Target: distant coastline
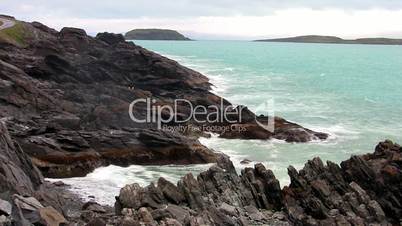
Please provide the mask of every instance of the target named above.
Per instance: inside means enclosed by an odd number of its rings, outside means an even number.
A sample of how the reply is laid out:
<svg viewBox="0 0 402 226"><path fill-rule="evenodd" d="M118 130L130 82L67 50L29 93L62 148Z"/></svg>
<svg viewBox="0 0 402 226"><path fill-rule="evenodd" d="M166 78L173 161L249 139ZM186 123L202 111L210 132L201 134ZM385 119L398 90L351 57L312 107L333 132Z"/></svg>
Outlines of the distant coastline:
<svg viewBox="0 0 402 226"><path fill-rule="evenodd" d="M270 39L256 40L254 41L261 42L282 42L305 43L317 43L340 44L362 44L383 45L402 45L402 39L379 38L365 38L353 39L347 40L349 39L344 39L334 36L325 36L313 35L310 35L306 36L301 36L285 38Z"/></svg>
<svg viewBox="0 0 402 226"><path fill-rule="evenodd" d="M178 32L174 30L162 29L135 29L130 31L125 34L125 39L128 40L167 40L186 41L190 41L191 39Z"/></svg>

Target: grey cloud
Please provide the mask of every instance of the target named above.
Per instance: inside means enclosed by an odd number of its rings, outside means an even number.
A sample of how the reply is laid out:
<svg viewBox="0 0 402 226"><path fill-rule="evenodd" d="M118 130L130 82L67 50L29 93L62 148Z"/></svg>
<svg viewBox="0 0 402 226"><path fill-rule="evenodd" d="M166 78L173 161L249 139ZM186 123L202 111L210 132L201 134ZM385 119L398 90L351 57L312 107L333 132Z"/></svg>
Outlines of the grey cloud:
<svg viewBox="0 0 402 226"><path fill-rule="evenodd" d="M173 1L129 0L112 1L100 0L32 0L2 0L2 9L4 13L12 14L24 19L33 18L39 16L48 15L64 17L87 18L130 18L149 17L172 18L180 18L204 16L225 16L242 15L255 16L268 15L274 10L278 9L302 7L317 9L326 8L355 9L383 8L388 9L402 9L402 0L300 0L296 1L288 0L202 0L177 0Z"/></svg>

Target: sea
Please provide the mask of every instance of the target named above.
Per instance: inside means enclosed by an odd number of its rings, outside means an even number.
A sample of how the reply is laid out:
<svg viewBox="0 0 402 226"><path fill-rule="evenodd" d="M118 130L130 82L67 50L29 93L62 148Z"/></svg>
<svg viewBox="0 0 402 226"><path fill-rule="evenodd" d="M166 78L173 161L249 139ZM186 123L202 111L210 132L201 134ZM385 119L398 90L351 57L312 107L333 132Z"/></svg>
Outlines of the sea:
<svg viewBox="0 0 402 226"><path fill-rule="evenodd" d="M329 140L323 141L314 141L306 143L288 143L278 140L227 140L213 136L209 138L201 138L200 142L210 148L229 155L238 171L260 162L273 171L282 186L289 185L287 167L291 165L300 170L306 161L319 156L324 162L329 161L339 163L353 155L372 152L378 142L389 139L402 144L402 46L324 44L278 43L239 41L134 41L139 45L176 61L207 76L213 85L213 92L225 98L235 105L247 105L251 110L258 112L262 103L269 103L272 113L308 128L330 134ZM121 187L127 184L136 183L145 186L163 176L174 183L190 171L195 175L211 166L211 164L183 166L172 165L164 166L142 166L134 165L127 167L110 166L99 168L85 177L64 179L62 181L69 185L69 189L77 193L84 199L92 199L102 204L112 205ZM245 159L251 160L251 164L243 165L239 163Z"/></svg>

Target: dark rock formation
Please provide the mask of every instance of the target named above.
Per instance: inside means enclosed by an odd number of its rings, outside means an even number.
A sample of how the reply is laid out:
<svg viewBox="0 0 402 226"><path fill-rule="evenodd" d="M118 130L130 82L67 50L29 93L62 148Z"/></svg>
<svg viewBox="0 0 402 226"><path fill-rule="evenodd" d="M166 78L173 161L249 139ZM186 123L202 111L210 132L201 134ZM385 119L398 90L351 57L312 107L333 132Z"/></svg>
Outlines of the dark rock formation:
<svg viewBox="0 0 402 226"><path fill-rule="evenodd" d="M114 208L103 206L93 202L82 203L76 196L63 190L63 186L56 186L43 181L41 174L32 163L29 157L20 150L17 142L13 141L2 121L0 125L0 155L2 160L0 164L2 175L0 198L0 222L4 225L61 225L69 223L73 225L249 225L397 225L401 222L402 200L401 190L402 164L402 147L389 141L381 142L376 148L374 153L360 156L353 156L339 165L329 162L325 166L318 157L308 162L300 172L289 166L290 185L281 190L279 183L271 171L267 169L261 164L257 164L252 168L246 168L238 175L233 165L226 156L219 156L215 166L195 177L191 174L186 175L175 185L162 178L144 188L136 184L128 185L121 189Z"/></svg>
<svg viewBox="0 0 402 226"><path fill-rule="evenodd" d="M308 35L310 36L301 36L286 38L270 39L258 40L256 41L263 42L283 42L306 43L320 43L341 44L361 44L384 45L402 45L402 39L377 38L362 38L350 40L346 40L338 37L330 36Z"/></svg>
<svg viewBox="0 0 402 226"><path fill-rule="evenodd" d="M27 194L32 195L37 188L39 187L43 180L43 179L40 173L37 169L32 163L30 159L21 149L19 145L12 140L4 123L0 121L0 193L12 193Z"/></svg>
<svg viewBox="0 0 402 226"><path fill-rule="evenodd" d="M105 165L113 164L123 166L128 166L131 164L139 164L143 165L154 164L192 164L210 162L215 162L217 154L212 152L193 138L189 138L179 134L169 133L161 130L141 129L127 129L117 130L107 129L94 131L74 130L59 130L52 125L51 122L35 119L29 122L29 127L20 121L14 120L7 121L12 134L19 142L21 147L32 157L33 161L46 177L61 177L84 176L96 168ZM64 117L62 121L66 120L70 127L74 125L74 119Z"/></svg>
<svg viewBox="0 0 402 226"><path fill-rule="evenodd" d="M161 29L135 29L130 31L125 34L125 39L130 40L177 40L186 41L191 40L178 32L173 30Z"/></svg>
<svg viewBox="0 0 402 226"><path fill-rule="evenodd" d="M173 164L208 163L216 161L217 154L198 143L196 139L206 131L203 126L209 123L198 123L193 119L184 123L168 122L162 125L175 126L195 126L202 129L193 131L171 131L157 129L158 122L145 123L132 121L128 113L130 103L135 100L148 98L153 100L152 107L173 106L176 99L184 99L189 102L178 102L176 111L172 112L164 110L159 112L162 119L171 117L188 118L194 110L188 103L205 107L215 106L221 111L231 103L210 92L210 84L206 77L173 61L125 41L121 35L100 32L95 38L88 36L84 30L75 28L63 28L60 33L37 22L30 23L18 22L25 34L29 34L24 41L24 47L17 46L0 39L0 117L4 117L10 130L11 136L17 140L47 177L59 177L82 176L99 166L110 164L120 165L139 164ZM309 130L280 118L275 118L275 131L269 131L258 125L256 120L264 124L268 117L256 117L251 111L244 109L243 120L236 123L225 121L210 124L224 127L239 126L245 129L240 131L213 131L225 138L256 139L266 139L275 138L293 142L305 142L314 139L326 139L327 135ZM135 105L132 109L133 116L144 119L150 107L143 103ZM233 113L232 118L241 117Z"/></svg>
<svg viewBox="0 0 402 226"><path fill-rule="evenodd" d="M288 168L291 184L282 190L272 172L260 164L256 164L254 168L246 168L238 176L230 160L225 157L220 158L217 165L202 173L196 178L190 174L184 177L175 186L163 179L159 179L157 186L153 184L143 188L135 184L125 186L121 191L116 203L116 212L122 216L123 221L130 219L152 225L162 225L174 219L175 225L320 225L397 225L401 222L402 200L401 192L402 160L402 150L400 146L389 141L378 144L374 153L361 156L354 156L340 165L330 162L325 165L318 157L310 161L299 172L292 167Z"/></svg>
<svg viewBox="0 0 402 226"><path fill-rule="evenodd" d="M2 225L28 225L32 224L41 225L58 225L58 223L66 223L64 216L60 214L57 210L50 206L45 206L40 203L37 198L43 201L44 204L53 203L55 207L60 210L71 207L70 201L65 201L67 195L62 192L58 193L51 187L46 185L40 172L34 165L29 157L21 149L19 144L12 140L6 127L2 121L0 121L0 212L0 221ZM78 204L77 200L73 200Z"/></svg>

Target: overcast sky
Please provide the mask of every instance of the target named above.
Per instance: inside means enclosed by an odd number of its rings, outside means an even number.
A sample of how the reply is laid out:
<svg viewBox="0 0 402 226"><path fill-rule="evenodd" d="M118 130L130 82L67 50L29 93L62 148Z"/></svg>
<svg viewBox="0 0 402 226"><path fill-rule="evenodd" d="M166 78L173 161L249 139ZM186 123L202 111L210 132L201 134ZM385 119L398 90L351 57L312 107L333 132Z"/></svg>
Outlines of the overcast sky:
<svg viewBox="0 0 402 226"><path fill-rule="evenodd" d="M0 13L12 15L19 19L29 21L39 21L58 30L65 26L71 26L83 28L90 34L105 31L122 33L135 28L163 28L176 29L193 38L206 39L248 39L282 37L313 34L322 35L333 35L345 38L370 37L402 37L402 0L260 0L175 0L171 1L139 0L122 0L116 1L94 0L0 0Z"/></svg>

